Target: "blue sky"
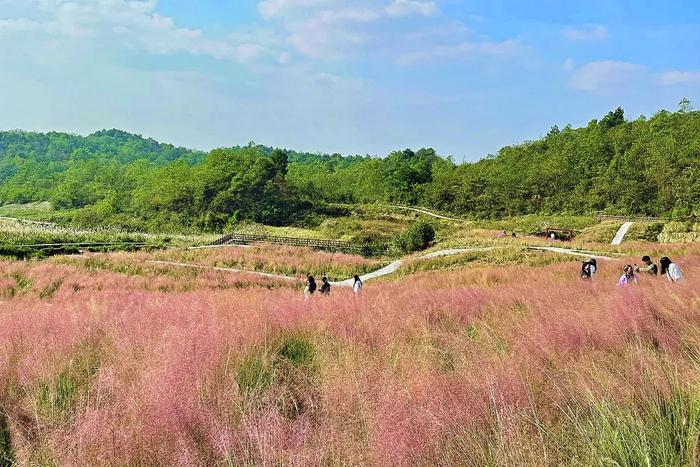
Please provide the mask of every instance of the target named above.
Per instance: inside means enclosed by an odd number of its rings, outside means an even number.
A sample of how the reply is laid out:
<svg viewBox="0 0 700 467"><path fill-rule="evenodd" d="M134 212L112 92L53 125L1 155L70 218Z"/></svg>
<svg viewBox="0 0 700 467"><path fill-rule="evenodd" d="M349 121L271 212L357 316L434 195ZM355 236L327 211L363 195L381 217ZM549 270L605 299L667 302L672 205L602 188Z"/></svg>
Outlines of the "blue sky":
<svg viewBox="0 0 700 467"><path fill-rule="evenodd" d="M116 127L175 144L203 149L255 142L315 152L385 155L393 149L431 147L458 160L475 160L506 146L542 136L553 124L581 126L620 105L630 119L675 107L683 96L700 105L700 9L695 1L589 1L327 0L0 0L0 129L59 130L87 134L99 129Z"/></svg>

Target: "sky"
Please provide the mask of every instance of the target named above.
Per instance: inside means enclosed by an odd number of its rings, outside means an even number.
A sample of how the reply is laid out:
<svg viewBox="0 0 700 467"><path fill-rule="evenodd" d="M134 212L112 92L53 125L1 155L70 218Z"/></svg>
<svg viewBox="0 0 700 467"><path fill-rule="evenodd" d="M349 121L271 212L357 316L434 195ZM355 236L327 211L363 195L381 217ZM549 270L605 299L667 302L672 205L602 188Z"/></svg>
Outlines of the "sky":
<svg viewBox="0 0 700 467"><path fill-rule="evenodd" d="M251 142L311 152L385 155L396 149L430 147L459 161L477 160L506 146L541 137L552 126L582 126L621 105L628 119L652 115L660 109L674 110L683 96L700 106L700 10L696 1L637 1L397 0L0 0L0 129L49 130L86 134L105 128L118 128L178 145L205 150Z"/></svg>

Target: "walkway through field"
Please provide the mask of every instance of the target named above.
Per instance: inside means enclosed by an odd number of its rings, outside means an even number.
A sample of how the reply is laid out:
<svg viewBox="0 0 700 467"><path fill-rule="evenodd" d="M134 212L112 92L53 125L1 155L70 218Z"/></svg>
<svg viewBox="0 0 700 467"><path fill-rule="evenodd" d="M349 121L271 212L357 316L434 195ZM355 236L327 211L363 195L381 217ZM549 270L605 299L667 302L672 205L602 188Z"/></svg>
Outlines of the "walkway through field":
<svg viewBox="0 0 700 467"><path fill-rule="evenodd" d="M611 245L620 245L622 242L629 229L633 223L628 221L623 224L620 228L612 241Z"/></svg>
<svg viewBox="0 0 700 467"><path fill-rule="evenodd" d="M226 272L249 274L275 279L302 282L304 279L296 277L255 271L199 265L194 264L163 261L148 260L147 263L178 267L212 270ZM466 253L490 251L506 247L479 247L477 248L447 249L428 253L417 258L415 258L420 260L440 257L453 256ZM592 258L612 260L613 258L601 255L591 252L579 251L565 248L530 246L527 249L547 251L555 253L587 257ZM378 270L359 276L363 282L393 274L404 264L405 259L399 259ZM352 287L354 283L353 277L346 280L335 282L331 282L332 285L343 287Z"/></svg>
<svg viewBox="0 0 700 467"><path fill-rule="evenodd" d="M390 205L388 207L399 209L408 210L424 214L435 218L460 222L464 222L464 219L459 219L445 216L422 209L418 208L400 206Z"/></svg>

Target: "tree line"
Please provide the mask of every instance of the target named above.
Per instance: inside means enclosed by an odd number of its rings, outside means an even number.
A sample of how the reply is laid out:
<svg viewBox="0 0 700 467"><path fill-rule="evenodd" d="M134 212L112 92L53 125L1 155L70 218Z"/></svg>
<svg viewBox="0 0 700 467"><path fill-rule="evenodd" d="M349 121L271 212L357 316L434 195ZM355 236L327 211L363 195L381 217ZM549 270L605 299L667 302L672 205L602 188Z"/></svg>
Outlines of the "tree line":
<svg viewBox="0 0 700 467"><path fill-rule="evenodd" d="M78 224L111 224L126 228L153 230L177 230L190 229L216 231L233 228L240 221L252 221L275 225L303 224L327 212L328 203L383 203L427 207L472 218L493 218L531 214L585 214L599 211L612 214L676 217L700 216L700 112L693 111L686 102L677 112L660 111L652 117L626 121L622 109L615 110L581 128L551 128L543 138L502 149L477 162L457 163L429 148L391 152L387 157L310 154L271 148L254 144L214 150L208 153L179 148L117 130L105 130L86 137L61 133L0 132L0 205L50 200L56 217Z"/></svg>

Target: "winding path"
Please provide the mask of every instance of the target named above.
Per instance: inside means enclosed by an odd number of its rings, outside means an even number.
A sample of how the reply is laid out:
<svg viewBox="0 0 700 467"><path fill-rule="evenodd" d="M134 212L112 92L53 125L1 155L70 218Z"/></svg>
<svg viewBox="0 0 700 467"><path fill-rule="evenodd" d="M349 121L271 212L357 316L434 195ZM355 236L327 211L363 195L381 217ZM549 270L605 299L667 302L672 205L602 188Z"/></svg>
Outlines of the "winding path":
<svg viewBox="0 0 700 467"><path fill-rule="evenodd" d="M424 214L435 218L460 222L464 222L464 219L459 219L445 216L432 212L428 211L424 209L409 207L391 205L387 205L387 207L398 209L408 210Z"/></svg>
<svg viewBox="0 0 700 467"><path fill-rule="evenodd" d="M632 226L633 222L628 221L623 224L620 228L612 241L611 245L620 245L622 242L630 227Z"/></svg>
<svg viewBox="0 0 700 467"><path fill-rule="evenodd" d="M249 274L273 279L297 282L303 282L304 279L296 277L255 271L218 267L198 265L194 264L164 261L147 260L145 263L169 266L198 269L205 269L226 272ZM425 254L416 258L420 260L457 255L466 253L491 251L505 247L477 247L479 248L446 249ZM613 258L592 252L579 251L565 248L551 247L528 246L527 249L545 251L561 254L565 254L600 259L612 260ZM361 276L360 277L363 282L393 274L405 263L406 259L399 259L377 270ZM330 282L334 286L352 288L355 279L351 278L343 281Z"/></svg>

